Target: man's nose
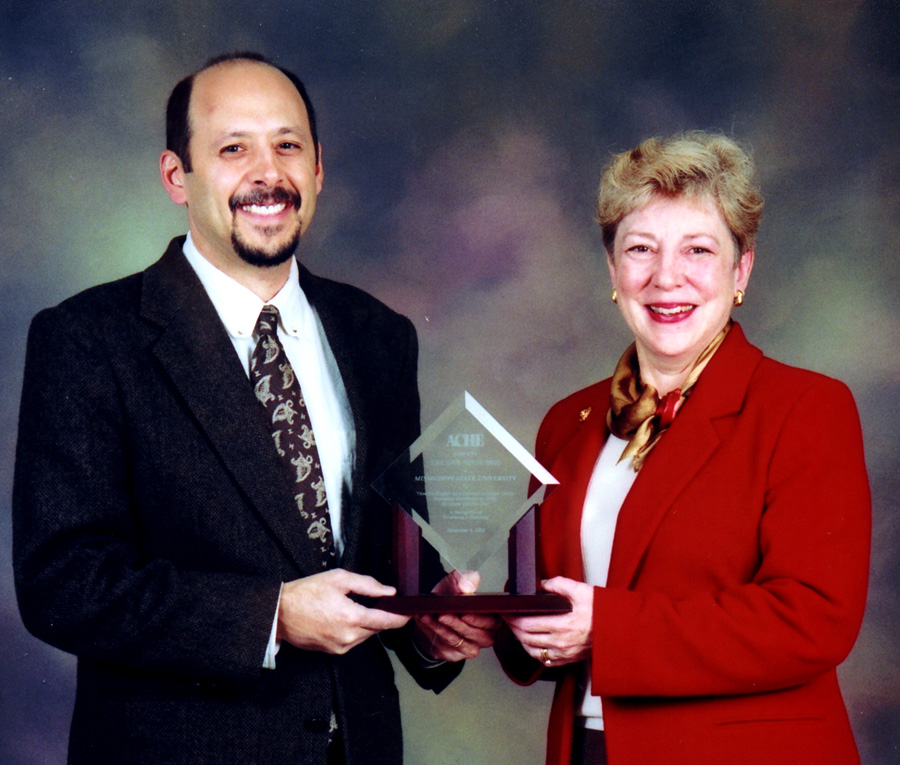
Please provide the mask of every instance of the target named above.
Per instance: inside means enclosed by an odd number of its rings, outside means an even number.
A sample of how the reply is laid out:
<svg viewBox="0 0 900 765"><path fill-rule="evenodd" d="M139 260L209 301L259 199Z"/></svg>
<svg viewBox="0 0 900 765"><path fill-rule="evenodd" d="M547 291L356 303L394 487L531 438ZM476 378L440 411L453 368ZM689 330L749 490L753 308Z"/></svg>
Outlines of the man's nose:
<svg viewBox="0 0 900 765"><path fill-rule="evenodd" d="M251 180L255 185L275 186L282 178L281 166L277 155L272 149L262 149L256 153L255 160L251 171L252 175Z"/></svg>

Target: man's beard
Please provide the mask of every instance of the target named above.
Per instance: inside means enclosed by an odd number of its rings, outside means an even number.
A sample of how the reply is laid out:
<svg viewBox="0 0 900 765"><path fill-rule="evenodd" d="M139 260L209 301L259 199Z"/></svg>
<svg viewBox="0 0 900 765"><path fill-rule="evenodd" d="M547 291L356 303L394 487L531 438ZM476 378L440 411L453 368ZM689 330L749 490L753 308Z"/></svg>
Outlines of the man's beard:
<svg viewBox="0 0 900 765"><path fill-rule="evenodd" d="M256 267L275 267L287 262L293 255L301 237L299 227L293 237L286 243L275 251L271 251L250 245L240 239L237 231L233 229L231 240L235 253L245 262Z"/></svg>
<svg viewBox="0 0 900 765"><path fill-rule="evenodd" d="M237 229L233 226L231 240L235 253L245 262L256 267L275 267L287 262L294 254L302 234L299 224L292 237L284 244L273 251L252 245L242 239ZM250 205L267 206L280 203L291 204L295 210L299 209L301 202L300 195L280 187L267 190L254 190L245 194L232 196L228 203L233 214L239 206ZM275 233L263 228L263 234Z"/></svg>

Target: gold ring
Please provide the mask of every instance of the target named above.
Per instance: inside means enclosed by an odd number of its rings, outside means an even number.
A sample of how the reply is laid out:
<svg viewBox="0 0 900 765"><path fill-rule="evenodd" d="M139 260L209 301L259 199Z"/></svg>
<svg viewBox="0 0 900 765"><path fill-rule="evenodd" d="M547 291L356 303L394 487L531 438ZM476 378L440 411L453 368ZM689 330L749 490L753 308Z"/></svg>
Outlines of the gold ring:
<svg viewBox="0 0 900 765"><path fill-rule="evenodd" d="M452 646L454 649L458 649L464 642L464 638L460 636L460 639L458 643Z"/></svg>
<svg viewBox="0 0 900 765"><path fill-rule="evenodd" d="M546 666L551 667L552 661L549 657L548 652L546 648L542 648L540 652L540 659L542 663Z"/></svg>

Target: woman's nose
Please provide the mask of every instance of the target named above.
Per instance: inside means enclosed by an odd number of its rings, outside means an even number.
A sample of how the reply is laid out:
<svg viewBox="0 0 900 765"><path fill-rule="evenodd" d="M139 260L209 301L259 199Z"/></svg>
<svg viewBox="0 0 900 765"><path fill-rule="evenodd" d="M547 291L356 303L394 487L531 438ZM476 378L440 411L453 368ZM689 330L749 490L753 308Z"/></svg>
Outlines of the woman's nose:
<svg viewBox="0 0 900 765"><path fill-rule="evenodd" d="M681 285L684 281L684 264L682 259L676 251L662 249L658 255L656 265L653 276L653 281L655 285L665 289L672 289Z"/></svg>

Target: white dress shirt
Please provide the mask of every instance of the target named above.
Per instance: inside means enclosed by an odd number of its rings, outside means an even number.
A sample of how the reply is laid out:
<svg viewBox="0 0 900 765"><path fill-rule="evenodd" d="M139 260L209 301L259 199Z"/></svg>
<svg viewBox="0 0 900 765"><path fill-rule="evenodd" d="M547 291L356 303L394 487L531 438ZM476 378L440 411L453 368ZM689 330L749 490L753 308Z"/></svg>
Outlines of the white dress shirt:
<svg viewBox="0 0 900 765"><path fill-rule="evenodd" d="M637 475L631 465L631 460L618 461L628 442L610 434L596 462L585 497L581 527L581 540L585 579L588 584L601 587L606 585L617 518L622 505ZM603 730L603 720L601 698L591 694L591 660L585 661L586 675L585 682L586 688L579 711L584 727Z"/></svg>
<svg viewBox="0 0 900 765"><path fill-rule="evenodd" d="M350 495L355 447L355 429L347 395L337 364L318 316L310 305L298 282L299 270L296 261L292 258L288 280L272 299L265 303L253 292L217 268L199 253L188 232L183 251L211 300L229 336L249 380L249 367L256 340L254 332L259 313L265 304L274 305L280 313L278 335L301 387L314 432L325 484L337 560L339 562L345 545L341 531L342 501L344 490ZM264 667L273 668L277 646L274 639L277 611Z"/></svg>

